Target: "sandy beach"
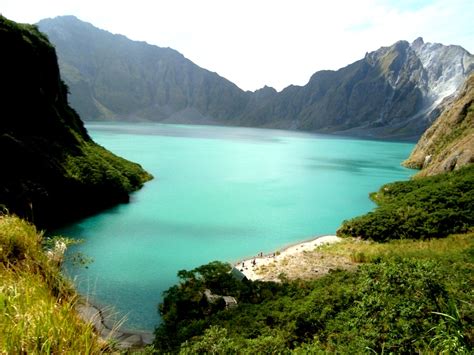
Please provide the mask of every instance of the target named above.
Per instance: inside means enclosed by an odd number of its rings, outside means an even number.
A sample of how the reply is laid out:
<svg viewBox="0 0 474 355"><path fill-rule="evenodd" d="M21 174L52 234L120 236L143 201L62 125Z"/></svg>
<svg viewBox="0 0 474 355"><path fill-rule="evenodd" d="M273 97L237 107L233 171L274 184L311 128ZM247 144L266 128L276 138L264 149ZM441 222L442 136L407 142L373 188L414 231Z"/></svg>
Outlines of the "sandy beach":
<svg viewBox="0 0 474 355"><path fill-rule="evenodd" d="M348 267L352 264L343 260L324 260L324 262L319 262L316 260L319 255L314 254L319 246L340 242L342 239L334 235L326 235L286 247L273 253L267 254L259 254L254 257L239 261L233 265L244 274L250 280L278 281L279 277L282 273L289 278L293 278L297 277L306 278L307 274L321 275L328 272L330 269L340 267L344 268Z"/></svg>

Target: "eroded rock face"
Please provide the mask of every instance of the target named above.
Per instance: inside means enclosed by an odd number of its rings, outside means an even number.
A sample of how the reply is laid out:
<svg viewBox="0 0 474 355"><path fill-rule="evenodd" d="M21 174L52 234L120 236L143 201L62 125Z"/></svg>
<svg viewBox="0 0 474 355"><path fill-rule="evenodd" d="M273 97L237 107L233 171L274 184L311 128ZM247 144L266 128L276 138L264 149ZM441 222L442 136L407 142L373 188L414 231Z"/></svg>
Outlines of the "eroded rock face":
<svg viewBox="0 0 474 355"><path fill-rule="evenodd" d="M421 176L433 175L458 169L474 162L474 73L466 81L459 94L447 104L445 109L439 117L427 131L423 135L408 159L404 163L405 166L422 169L418 175Z"/></svg>
<svg viewBox="0 0 474 355"><path fill-rule="evenodd" d="M435 107L440 104L443 99L455 93L462 85L465 81L469 73L473 71L474 65L474 57L461 47L453 45L445 46L438 43L425 43L419 38L411 44L411 49L416 55L420 61L423 67L423 71L419 84L423 91L428 103Z"/></svg>

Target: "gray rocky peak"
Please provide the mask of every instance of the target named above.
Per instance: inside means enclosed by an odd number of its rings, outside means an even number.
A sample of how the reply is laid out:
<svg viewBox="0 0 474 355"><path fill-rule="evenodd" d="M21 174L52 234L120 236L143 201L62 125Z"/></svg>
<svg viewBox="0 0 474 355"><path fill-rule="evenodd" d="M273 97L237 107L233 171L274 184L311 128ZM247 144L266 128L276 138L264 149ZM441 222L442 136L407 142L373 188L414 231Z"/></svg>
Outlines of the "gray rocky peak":
<svg viewBox="0 0 474 355"><path fill-rule="evenodd" d="M412 43L411 48L416 54L422 64L424 73L424 81L418 84L426 96L427 102L431 105L436 106L445 98L455 93L464 82L466 78L474 69L474 56L460 46L449 45L447 46L437 43L423 43L423 39L419 38Z"/></svg>
<svg viewBox="0 0 474 355"><path fill-rule="evenodd" d="M411 45L411 46L413 49L421 47L424 43L424 41L422 37L419 37L413 41Z"/></svg>

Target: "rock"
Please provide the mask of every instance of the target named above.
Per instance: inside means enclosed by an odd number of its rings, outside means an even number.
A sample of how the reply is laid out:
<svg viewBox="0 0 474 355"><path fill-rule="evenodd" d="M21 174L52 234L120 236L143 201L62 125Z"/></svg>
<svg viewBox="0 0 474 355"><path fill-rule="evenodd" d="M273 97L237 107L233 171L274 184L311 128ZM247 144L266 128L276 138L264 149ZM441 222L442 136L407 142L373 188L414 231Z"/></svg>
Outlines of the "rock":
<svg viewBox="0 0 474 355"><path fill-rule="evenodd" d="M84 304L79 304L76 306L76 310L80 318L84 320L87 323L92 323L95 329L100 333L105 327L103 324L103 322L100 310L88 303Z"/></svg>
<svg viewBox="0 0 474 355"><path fill-rule="evenodd" d="M425 158L423 164L423 168L424 168L431 162L432 156L433 155L429 155L425 156Z"/></svg>
<svg viewBox="0 0 474 355"><path fill-rule="evenodd" d="M76 304L76 310L78 314L85 322L92 323L98 334L104 341L111 341L119 350L138 349L153 343L154 337L153 333L149 332L128 330L120 327L117 327L116 322L112 317L114 313L109 311L105 311L87 302L86 302Z"/></svg>
<svg viewBox="0 0 474 355"><path fill-rule="evenodd" d="M125 348L129 348L134 347L141 346L143 345L142 338L142 337L136 334L132 334L134 335L130 335L125 338L122 337L118 343L118 346L123 349Z"/></svg>

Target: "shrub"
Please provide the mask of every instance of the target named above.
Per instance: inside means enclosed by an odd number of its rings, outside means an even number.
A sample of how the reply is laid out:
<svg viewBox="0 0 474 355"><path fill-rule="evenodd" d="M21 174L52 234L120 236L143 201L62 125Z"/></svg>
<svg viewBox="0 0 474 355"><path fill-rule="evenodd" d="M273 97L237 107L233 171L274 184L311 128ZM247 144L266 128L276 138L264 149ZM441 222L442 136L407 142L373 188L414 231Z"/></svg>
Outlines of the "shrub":
<svg viewBox="0 0 474 355"><path fill-rule="evenodd" d="M458 171L431 177L385 185L372 197L378 206L374 211L360 217L345 221L337 233L341 236L347 236L360 237L377 241L386 241L392 239L402 239L406 238L421 239L446 236L453 233L460 233L469 231L474 226L474 164Z"/></svg>

